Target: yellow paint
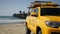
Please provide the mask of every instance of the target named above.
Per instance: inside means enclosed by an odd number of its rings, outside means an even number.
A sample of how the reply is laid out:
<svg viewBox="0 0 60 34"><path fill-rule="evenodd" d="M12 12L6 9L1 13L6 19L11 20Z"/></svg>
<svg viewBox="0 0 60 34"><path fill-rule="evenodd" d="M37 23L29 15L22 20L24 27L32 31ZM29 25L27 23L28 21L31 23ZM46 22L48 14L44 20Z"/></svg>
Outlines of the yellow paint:
<svg viewBox="0 0 60 34"><path fill-rule="evenodd" d="M40 27L42 31L42 34L51 34L51 32L60 32L60 28L53 28L46 25L46 21L53 21L60 22L60 16L43 16L39 15L41 14L41 9L39 9L43 7L44 8L58 8L56 7L55 7L51 6L53 7L49 6L41 6L41 7L35 7L35 10L37 8L38 10L38 17L31 16L32 14L35 15L37 13L32 12L30 16L27 16L26 20L28 28L33 32L36 34L36 31L37 27ZM33 8L33 10L34 10L34 9Z"/></svg>

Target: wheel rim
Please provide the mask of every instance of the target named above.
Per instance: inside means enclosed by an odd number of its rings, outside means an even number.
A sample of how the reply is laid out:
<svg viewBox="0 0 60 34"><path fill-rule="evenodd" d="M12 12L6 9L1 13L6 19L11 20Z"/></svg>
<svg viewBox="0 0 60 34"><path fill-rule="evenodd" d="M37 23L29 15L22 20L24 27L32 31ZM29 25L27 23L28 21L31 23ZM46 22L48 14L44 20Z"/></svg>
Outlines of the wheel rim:
<svg viewBox="0 0 60 34"><path fill-rule="evenodd" d="M42 31L39 31L38 34L42 34Z"/></svg>

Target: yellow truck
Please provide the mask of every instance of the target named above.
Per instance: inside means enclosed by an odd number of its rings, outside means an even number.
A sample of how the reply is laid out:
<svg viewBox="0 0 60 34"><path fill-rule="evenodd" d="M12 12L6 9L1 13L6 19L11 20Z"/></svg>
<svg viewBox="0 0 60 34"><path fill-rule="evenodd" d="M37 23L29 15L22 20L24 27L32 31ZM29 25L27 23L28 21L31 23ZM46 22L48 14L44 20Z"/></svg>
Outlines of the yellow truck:
<svg viewBox="0 0 60 34"><path fill-rule="evenodd" d="M60 6L57 4L52 2L46 1L36 1L32 2L29 8L30 10L29 9L30 13L29 11L27 18L26 19L26 34L31 34L31 32L34 34L60 34Z"/></svg>

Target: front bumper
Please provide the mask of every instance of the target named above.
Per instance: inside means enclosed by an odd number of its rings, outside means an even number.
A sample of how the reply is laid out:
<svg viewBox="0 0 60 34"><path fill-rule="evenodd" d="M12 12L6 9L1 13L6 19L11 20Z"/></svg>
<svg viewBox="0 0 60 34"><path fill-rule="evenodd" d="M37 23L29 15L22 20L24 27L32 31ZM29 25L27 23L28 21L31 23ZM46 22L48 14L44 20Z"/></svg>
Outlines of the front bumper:
<svg viewBox="0 0 60 34"><path fill-rule="evenodd" d="M60 34L60 28L48 28L48 34Z"/></svg>
<svg viewBox="0 0 60 34"><path fill-rule="evenodd" d="M51 34L60 34L60 33L55 32L51 32Z"/></svg>

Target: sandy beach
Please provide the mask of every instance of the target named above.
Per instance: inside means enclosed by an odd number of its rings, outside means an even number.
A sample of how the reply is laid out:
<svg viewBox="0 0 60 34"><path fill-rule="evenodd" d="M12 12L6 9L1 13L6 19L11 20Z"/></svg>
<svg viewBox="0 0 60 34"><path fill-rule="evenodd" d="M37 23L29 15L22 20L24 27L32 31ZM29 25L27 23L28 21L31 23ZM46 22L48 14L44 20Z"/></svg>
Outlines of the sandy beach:
<svg viewBox="0 0 60 34"><path fill-rule="evenodd" d="M26 32L25 24L24 23L21 23L17 24L10 24L0 25L0 34L25 34Z"/></svg>

